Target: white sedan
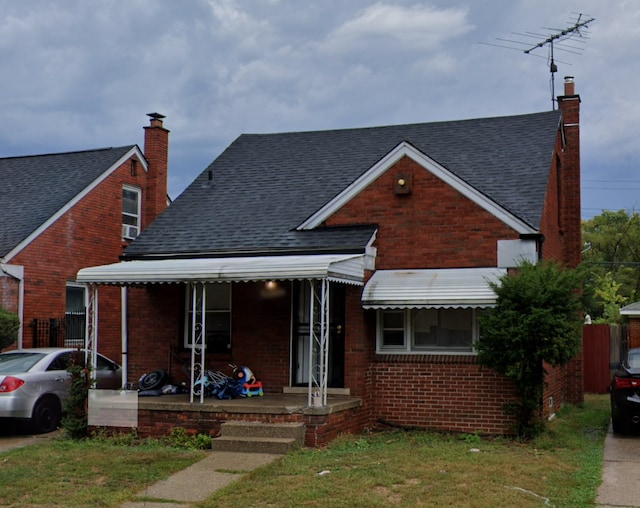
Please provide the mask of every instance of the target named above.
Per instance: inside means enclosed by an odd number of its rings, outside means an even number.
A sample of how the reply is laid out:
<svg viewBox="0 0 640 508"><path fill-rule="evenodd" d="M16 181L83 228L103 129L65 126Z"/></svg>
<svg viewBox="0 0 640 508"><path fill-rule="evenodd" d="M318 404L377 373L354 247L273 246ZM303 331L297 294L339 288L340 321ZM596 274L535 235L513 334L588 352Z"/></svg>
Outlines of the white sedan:
<svg viewBox="0 0 640 508"><path fill-rule="evenodd" d="M0 353L0 418L24 419L29 420L35 432L44 433L53 431L58 427L62 415L63 401L69 392L71 376L67 370L74 354L78 354L78 350L71 348L33 348L31 349L21 349ZM121 366L102 355L98 355L96 374L96 388L115 389L121 388L122 382ZM84 352L80 350L80 358L84 360Z"/></svg>

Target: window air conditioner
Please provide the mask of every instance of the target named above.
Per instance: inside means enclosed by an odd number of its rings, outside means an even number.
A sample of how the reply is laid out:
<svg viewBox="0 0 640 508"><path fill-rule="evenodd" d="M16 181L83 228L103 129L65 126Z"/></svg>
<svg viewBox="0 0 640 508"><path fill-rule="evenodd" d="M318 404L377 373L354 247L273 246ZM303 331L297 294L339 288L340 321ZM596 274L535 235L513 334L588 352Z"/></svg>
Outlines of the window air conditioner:
<svg viewBox="0 0 640 508"><path fill-rule="evenodd" d="M134 239L137 237L138 233L138 229L136 226L130 225L123 225L122 228L122 237L125 239Z"/></svg>

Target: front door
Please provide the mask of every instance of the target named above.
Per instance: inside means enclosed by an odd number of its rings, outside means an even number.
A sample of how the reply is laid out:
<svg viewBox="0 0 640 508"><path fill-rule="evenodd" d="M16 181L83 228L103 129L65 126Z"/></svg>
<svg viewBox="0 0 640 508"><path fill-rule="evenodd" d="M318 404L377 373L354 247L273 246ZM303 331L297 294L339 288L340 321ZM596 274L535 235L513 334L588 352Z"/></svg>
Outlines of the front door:
<svg viewBox="0 0 640 508"><path fill-rule="evenodd" d="M310 370L310 335L311 281L295 281L293 287L293 313L292 362L292 386L308 386ZM327 387L340 388L344 387L344 333L345 293L343 285L331 283L329 287L329 342ZM314 321L317 325L319 313L318 305L314 305ZM315 365L319 363L316 357Z"/></svg>

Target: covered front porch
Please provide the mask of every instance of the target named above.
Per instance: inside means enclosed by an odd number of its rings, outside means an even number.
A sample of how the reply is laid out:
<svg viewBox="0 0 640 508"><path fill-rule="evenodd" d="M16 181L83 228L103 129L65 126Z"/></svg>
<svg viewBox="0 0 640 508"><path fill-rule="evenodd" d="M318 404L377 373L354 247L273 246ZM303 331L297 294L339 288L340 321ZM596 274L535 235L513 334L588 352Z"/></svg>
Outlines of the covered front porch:
<svg viewBox="0 0 640 508"><path fill-rule="evenodd" d="M195 432L216 435L223 423L230 420L303 423L305 428L305 445L319 446L341 433L361 430L366 424L362 398L352 397L343 377L341 385L332 384L331 376L344 371L344 363L335 370L332 334L344 334L344 324L335 326L330 315L337 304L332 298L334 286L363 286L365 265L373 267L373 259L366 260L367 255L323 255L133 261L80 270L77 281L90 285L88 350L97 351L104 340L98 330L99 300L103 286L119 286L121 290L123 386L135 385L141 370L140 365L154 356L157 366L171 365L173 359L180 357L187 377L183 386L192 387L188 394L138 398L138 433L158 437L177 425ZM229 400L206 396L205 391L195 389L207 370L226 369L228 363L247 365L250 360L258 379L266 381L264 396L242 397ZM219 328L213 327L208 313L209 289L227 284L231 289L229 319L233 319L232 348L227 356L213 351L211 338L219 336ZM165 311L145 329L140 310L165 305ZM277 281L283 296L275 301L265 294L273 281ZM184 323L171 324L167 311L171 312L171 299L176 316L183 309ZM343 341L339 346L343 359L345 347ZM182 305L174 296L184 294ZM338 307L345 307L342 298ZM141 307L144 297L148 303Z"/></svg>

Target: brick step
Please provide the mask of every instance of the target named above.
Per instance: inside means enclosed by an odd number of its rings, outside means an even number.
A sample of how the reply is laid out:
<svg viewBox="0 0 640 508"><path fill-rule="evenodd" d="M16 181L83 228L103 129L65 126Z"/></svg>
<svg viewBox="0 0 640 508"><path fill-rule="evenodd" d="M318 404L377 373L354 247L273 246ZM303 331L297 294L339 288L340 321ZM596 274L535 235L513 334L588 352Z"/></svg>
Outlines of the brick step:
<svg viewBox="0 0 640 508"><path fill-rule="evenodd" d="M295 438L272 438L225 436L219 436L212 441L212 451L236 452L249 453L258 453L279 454L284 455L300 444Z"/></svg>
<svg viewBox="0 0 640 508"><path fill-rule="evenodd" d="M221 435L227 437L245 437L268 438L291 438L303 443L305 429L303 423L270 423L256 422L234 421L227 421L221 425Z"/></svg>

